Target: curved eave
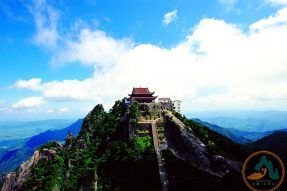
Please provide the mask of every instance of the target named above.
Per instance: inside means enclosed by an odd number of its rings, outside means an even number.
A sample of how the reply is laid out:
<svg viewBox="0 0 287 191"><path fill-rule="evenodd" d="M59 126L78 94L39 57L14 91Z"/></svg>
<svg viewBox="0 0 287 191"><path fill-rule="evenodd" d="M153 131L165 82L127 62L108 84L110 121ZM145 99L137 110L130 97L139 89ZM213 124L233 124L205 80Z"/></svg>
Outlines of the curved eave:
<svg viewBox="0 0 287 191"><path fill-rule="evenodd" d="M153 96L151 97L132 97L129 99L140 100L154 100L158 97L157 96Z"/></svg>

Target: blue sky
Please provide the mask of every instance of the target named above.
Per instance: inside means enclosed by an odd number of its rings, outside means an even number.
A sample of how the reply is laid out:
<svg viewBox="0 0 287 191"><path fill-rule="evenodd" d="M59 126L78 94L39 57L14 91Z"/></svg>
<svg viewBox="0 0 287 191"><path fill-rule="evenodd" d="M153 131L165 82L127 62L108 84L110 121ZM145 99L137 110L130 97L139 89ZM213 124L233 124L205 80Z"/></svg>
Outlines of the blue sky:
<svg viewBox="0 0 287 191"><path fill-rule="evenodd" d="M204 110L251 109L266 110L270 109L285 110L287 105L287 61L286 50L287 0L266 0L262 1L244 0L218 0L190 1L186 0L168 1L139 1L91 0L81 1L69 0L52 1L40 0L28 1L6 0L0 2L0 115L0 120L20 119L73 118L84 116L95 104L102 103L108 109L116 99L120 99L128 94L134 86L148 86L160 96L183 100L183 112Z"/></svg>

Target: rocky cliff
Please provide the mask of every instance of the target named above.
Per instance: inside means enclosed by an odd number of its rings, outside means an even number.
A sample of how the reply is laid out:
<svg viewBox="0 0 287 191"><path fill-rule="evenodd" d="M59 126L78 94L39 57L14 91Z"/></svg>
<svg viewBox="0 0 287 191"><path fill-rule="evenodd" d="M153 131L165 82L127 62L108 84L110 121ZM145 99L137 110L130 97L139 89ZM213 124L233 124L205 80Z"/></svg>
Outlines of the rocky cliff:
<svg viewBox="0 0 287 191"><path fill-rule="evenodd" d="M165 129L169 149L178 157L184 160L188 161L194 166L202 170L204 170L214 175L222 177L231 171L231 170L240 171L240 167L236 161L231 160L219 155L213 155L208 152L205 144L197 137L193 134L191 128L185 125L170 112L164 112L164 117L167 122Z"/></svg>
<svg viewBox="0 0 287 191"><path fill-rule="evenodd" d="M1 191L16 191L20 190L23 184L31 174L32 169L37 166L40 160L52 160L55 156L57 152L57 150L61 150L62 146L61 145L57 143L58 147L54 150L55 149L50 149L36 150L33 154L30 160L27 161L21 164L19 168L14 172L11 172L7 174L3 182L3 187L2 185Z"/></svg>

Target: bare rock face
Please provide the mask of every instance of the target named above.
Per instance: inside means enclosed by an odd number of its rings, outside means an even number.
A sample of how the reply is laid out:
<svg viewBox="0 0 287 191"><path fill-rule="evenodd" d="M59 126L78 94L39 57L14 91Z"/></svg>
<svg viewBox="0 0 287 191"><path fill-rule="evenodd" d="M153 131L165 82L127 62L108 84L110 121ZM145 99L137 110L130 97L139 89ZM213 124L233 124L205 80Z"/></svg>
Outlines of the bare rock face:
<svg viewBox="0 0 287 191"><path fill-rule="evenodd" d="M167 140L168 147L177 157L190 162L194 166L211 174L221 177L225 175L231 171L231 170L240 171L239 165L234 161L223 157L218 155L212 155L208 152L204 143L190 131L185 130L188 128L182 122L169 112L165 112L164 117L168 124L168 128L165 129L165 132Z"/></svg>
<svg viewBox="0 0 287 191"><path fill-rule="evenodd" d="M66 142L66 146L68 146L72 144L72 143L75 139L74 135L72 134L74 133L70 133L66 136L65 140Z"/></svg>
<svg viewBox="0 0 287 191"><path fill-rule="evenodd" d="M32 169L37 165L40 159L40 153L37 149L32 156L31 159L21 164L19 168L18 168L16 172L12 172L8 174L7 174L3 185L1 189L1 191L16 191L20 190L21 187L30 174Z"/></svg>
<svg viewBox="0 0 287 191"><path fill-rule="evenodd" d="M51 160L55 158L53 157L55 157L57 152L55 150L51 149L43 149L41 152L41 156L40 157L41 159L45 159L47 162L47 160Z"/></svg>
<svg viewBox="0 0 287 191"><path fill-rule="evenodd" d="M4 183L6 178L6 174L2 174L1 176L0 174L0 187L1 189Z"/></svg>
<svg viewBox="0 0 287 191"><path fill-rule="evenodd" d="M12 172L12 173L7 174L4 184L2 187L1 191L7 191L14 190L10 188L14 187L14 183L16 182L16 173Z"/></svg>
<svg viewBox="0 0 287 191"><path fill-rule="evenodd" d="M211 159L213 165L217 166L218 165L217 169L216 169L219 173L223 175L227 174L232 170L239 172L241 171L239 166L237 162L230 159L225 158L219 155L213 155L210 157L210 161Z"/></svg>
<svg viewBox="0 0 287 191"><path fill-rule="evenodd" d="M21 164L19 168L15 172L11 172L6 175L1 191L20 191L23 184L27 179L30 175L33 168L37 166L40 160L53 160L57 153L57 151L62 150L62 146L61 144L57 144L54 149L44 149L40 151L38 150L35 151L32 156L29 160Z"/></svg>
<svg viewBox="0 0 287 191"><path fill-rule="evenodd" d="M59 150L60 152L63 148L63 145L61 143L57 142L55 142L56 146L55 145L53 149L58 152Z"/></svg>

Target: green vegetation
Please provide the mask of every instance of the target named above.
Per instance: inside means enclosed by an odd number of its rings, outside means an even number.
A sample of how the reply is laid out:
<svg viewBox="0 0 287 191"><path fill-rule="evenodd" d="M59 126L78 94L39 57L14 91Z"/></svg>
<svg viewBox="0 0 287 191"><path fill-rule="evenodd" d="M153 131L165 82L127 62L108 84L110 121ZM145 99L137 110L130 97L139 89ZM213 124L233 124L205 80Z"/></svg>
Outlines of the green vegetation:
<svg viewBox="0 0 287 191"><path fill-rule="evenodd" d="M148 134L147 136L141 137L136 137L135 139L135 143L138 149L142 152L143 152L148 149L148 148L152 146L152 139Z"/></svg>
<svg viewBox="0 0 287 191"><path fill-rule="evenodd" d="M42 151L45 147L45 149L49 149L58 148L56 147L60 144L54 141L49 141L49 142L45 144L40 146L40 147L37 148L37 150Z"/></svg>
<svg viewBox="0 0 287 191"><path fill-rule="evenodd" d="M127 109L123 101L117 101L113 107L109 112L105 112L102 105L97 105L85 118L80 132L73 142L57 153L57 155L51 159L47 160L40 160L39 164L32 170L32 174L23 185L23 190L67 190L71 191L94 190L96 183L98 191L115 190L123 190L127 191L132 190L160 190L160 181L158 173L156 156L151 143L151 139L147 137L138 138L133 141L129 142L127 138L128 136L125 130L129 122L136 122L140 114L138 108L138 104L133 104ZM55 143L51 142L39 147L40 150L47 148L51 149L57 146ZM126 120L120 120L124 113L128 113Z"/></svg>
<svg viewBox="0 0 287 191"><path fill-rule="evenodd" d="M150 132L147 130L142 130L136 129L136 133L139 134L148 134Z"/></svg>
<svg viewBox="0 0 287 191"><path fill-rule="evenodd" d="M160 131L164 131L164 126L157 126L157 130Z"/></svg>
<svg viewBox="0 0 287 191"><path fill-rule="evenodd" d="M98 191L107 191L111 190L120 191L144 191L148 190L155 191L161 190L161 185L158 170L157 158L153 147L151 135L143 133L149 130L143 129L137 129L138 136L130 141L128 128L130 124L136 124L144 112L138 103L133 103L128 107L121 101L117 101L109 112L105 112L102 105L97 105L85 118L81 130L76 138L69 142L61 150L57 142L50 142L37 149L42 152L44 148L57 150L57 154L49 157L44 157L32 171L31 175L23 185L23 190L52 190L87 191L94 190L96 186ZM220 183L219 188L223 188L225 183L227 184L229 180L220 179L211 175L192 166L188 163L177 158L168 151L163 152L166 163L165 167L169 178L170 190L188 190L193 187L199 188L196 190L211 190L216 183ZM246 157L245 152L240 145L234 143L227 138L175 112L175 116L181 120L186 126L186 130L198 137L206 144L208 151L214 154L218 154L232 159L241 160ZM158 113L153 113L157 106L151 106L145 116L158 117ZM159 141L163 141L164 137L164 127L159 125L158 130Z"/></svg>
<svg viewBox="0 0 287 191"><path fill-rule="evenodd" d="M141 106L142 116L147 120L154 120L158 118L159 117L160 109L160 105L156 103L151 103L149 104L145 104Z"/></svg>
<svg viewBox="0 0 287 191"><path fill-rule="evenodd" d="M173 114L187 126L186 130L191 132L205 143L208 150L210 152L214 154L218 154L228 158L240 161L245 159L248 155L248 152L247 152L245 147L239 144L233 142L233 141L226 137L218 133L211 130L207 127L200 124L190 119L188 119L184 116L178 113L174 112Z"/></svg>
<svg viewBox="0 0 287 191"><path fill-rule="evenodd" d="M137 123L139 119L141 114L139 109L139 105L140 106L138 102L133 102L129 107L129 112L130 122L134 124L136 124Z"/></svg>

